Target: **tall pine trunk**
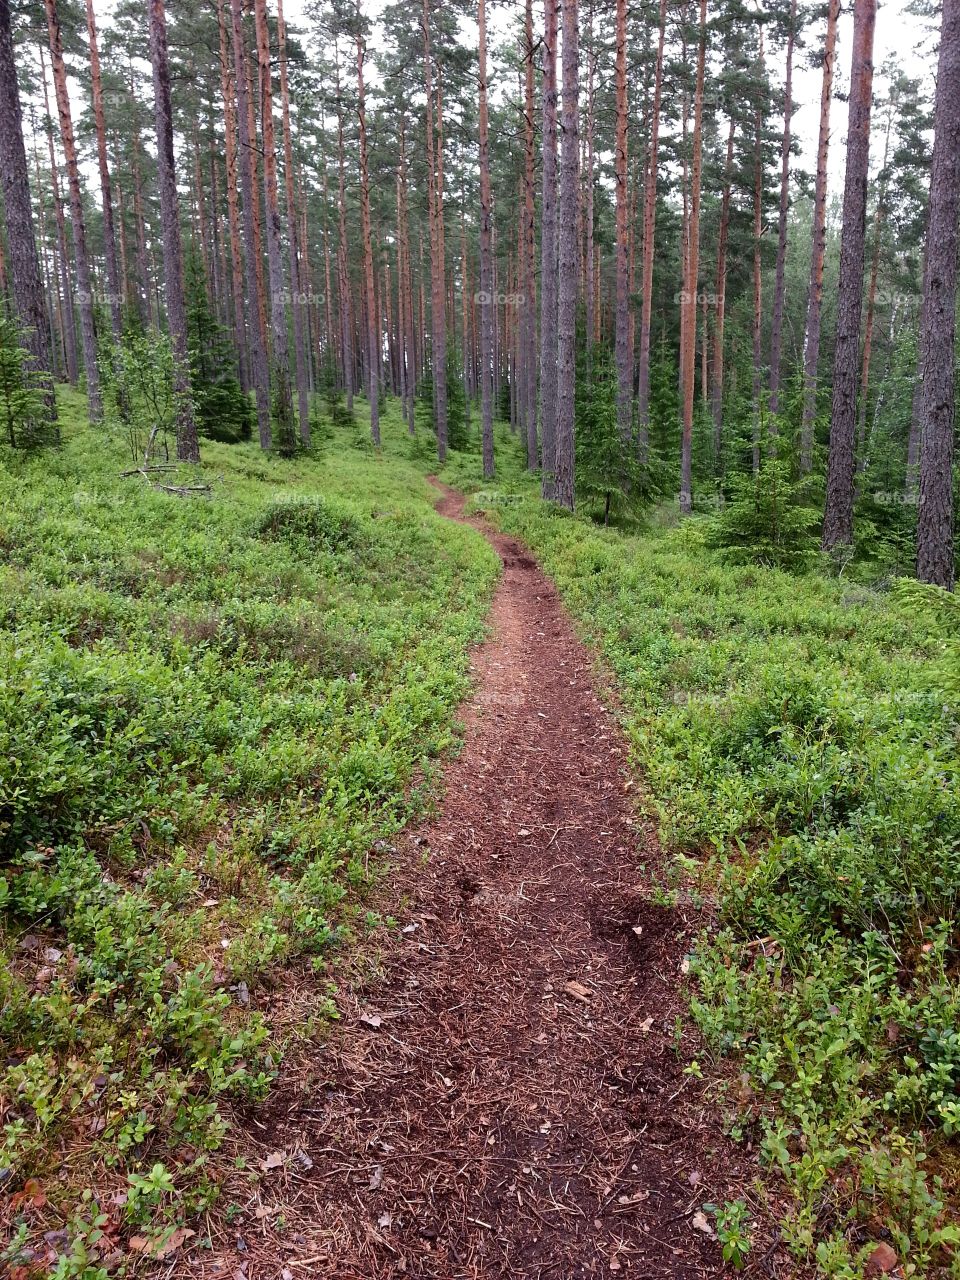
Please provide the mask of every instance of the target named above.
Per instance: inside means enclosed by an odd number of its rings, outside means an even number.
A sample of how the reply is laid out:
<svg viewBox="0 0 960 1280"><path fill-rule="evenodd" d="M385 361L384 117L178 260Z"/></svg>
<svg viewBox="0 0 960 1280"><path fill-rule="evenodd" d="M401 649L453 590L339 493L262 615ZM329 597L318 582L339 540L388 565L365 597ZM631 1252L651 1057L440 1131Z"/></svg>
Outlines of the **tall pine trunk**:
<svg viewBox="0 0 960 1280"><path fill-rule="evenodd" d="M827 487L822 539L823 550L853 544L855 439L864 260L865 223L873 73L873 49L877 0L854 0L854 34L841 243L836 338Z"/></svg>
<svg viewBox="0 0 960 1280"><path fill-rule="evenodd" d="M82 195L63 51L62 34L55 0L45 0L52 68L68 182L76 275L89 417L94 422L101 421L103 414L98 365L93 285L90 269Z"/></svg>
<svg viewBox="0 0 960 1280"><path fill-rule="evenodd" d="M954 529L952 484L955 408L955 322L957 281L958 219L960 215L960 0L943 0L939 59L936 92L933 149L919 357L919 371L922 388L920 407L920 472L917 547L917 577L950 590L954 584Z"/></svg>
<svg viewBox="0 0 960 1280"><path fill-rule="evenodd" d="M633 354L631 344L629 265L629 203L627 187L628 173L628 111L627 60L627 0L616 0L615 37L615 109L616 113L614 171L615 180L616 276L615 353L617 379L617 423L623 448L629 448L632 439L633 381Z"/></svg>
<svg viewBox="0 0 960 1280"><path fill-rule="evenodd" d="M231 273L232 313L240 383L245 392L250 389L249 360L245 320L243 265L237 185L237 146L236 101L228 44L227 25L224 7L227 0L217 0L221 90L224 118L225 171Z"/></svg>
<svg viewBox="0 0 960 1280"><path fill-rule="evenodd" d="M732 187L732 177L734 142L736 126L735 118L731 115L729 122L724 169L724 182L721 203L715 282L716 301L712 339L712 373L710 397L714 436L714 457L716 473L719 479L722 469L723 399L724 389L724 337L726 304L727 258Z"/></svg>
<svg viewBox="0 0 960 1280"><path fill-rule="evenodd" d="M526 428L527 467L532 470L538 466L537 409L535 259L535 160L533 36L532 0L526 0L525 8L524 127L524 199L522 219L523 252L522 257L524 267L521 324L524 375L523 384L524 417Z"/></svg>
<svg viewBox="0 0 960 1280"><path fill-rule="evenodd" d="M772 319L769 385L770 430L775 434L778 429L776 416L779 412L783 321L785 302L785 278L788 230L790 161L793 104L792 91L793 64L797 16L797 0L791 0L786 59L784 114L784 133L782 142L777 251Z"/></svg>
<svg viewBox="0 0 960 1280"><path fill-rule="evenodd" d="M435 130L433 75L430 30L430 0L423 0L423 18L424 82L426 98L427 192L429 211L431 273L431 366L434 426L436 434L438 458L442 464L446 459L447 445L446 337L446 313L443 220L441 111L439 89L436 98L436 126Z"/></svg>
<svg viewBox="0 0 960 1280"><path fill-rule="evenodd" d="M192 403L180 224L173 137L173 125L164 0L149 0L149 39L154 89L157 144L157 168L162 230L166 311L173 356L173 376L176 413L177 458L182 462L198 462L200 457L197 430Z"/></svg>
<svg viewBox="0 0 960 1280"><path fill-rule="evenodd" d="M272 436L269 366L260 318L262 291L260 274L258 270L259 247L257 231L259 195L255 183L252 159L254 144L250 128L249 86L245 59L243 21L240 0L230 0L235 89L236 93L246 278L247 285L246 314L249 318L248 329L248 347L250 354L250 369L256 400L259 442L264 451L271 448Z"/></svg>
<svg viewBox="0 0 960 1280"><path fill-rule="evenodd" d="M284 173L288 242L289 269L292 297L292 315L296 371L299 426L301 438L305 445L310 445L310 420L309 387L310 376L309 347L307 342L306 299L300 256L294 181L294 167L290 115L290 100L286 45L286 29L283 12L283 0L278 0L277 28L278 32L278 52L284 156Z"/></svg>
<svg viewBox="0 0 960 1280"><path fill-rule="evenodd" d="M800 465L802 471L807 474L812 470L817 396L824 267L826 240L826 208L831 101L835 59L840 0L829 0L829 6L823 54L823 70L813 217L811 268L808 292L803 355L803 406L801 430Z"/></svg>
<svg viewBox="0 0 960 1280"><path fill-rule="evenodd" d="M557 426L556 449L556 500L561 506L573 511L575 503L575 359L578 237L576 216L579 181L578 95L579 91L578 0L562 0L562 102L561 123L562 139L560 168L557 330Z"/></svg>
<svg viewBox="0 0 960 1280"><path fill-rule="evenodd" d="M25 342L36 372L42 374L47 412L51 422L56 422L57 414L52 375L53 369L49 320L44 298L44 283L34 230L27 160L23 137L21 108L15 66L9 0L0 0L0 176L14 301L19 321L25 330Z"/></svg>
<svg viewBox="0 0 960 1280"><path fill-rule="evenodd" d="M684 287L683 308L687 318L683 334L683 348L681 354L683 399L681 445L680 508L683 515L692 512L692 440L694 405L700 224L703 112L707 32L706 25L706 0L700 0L699 17L699 35L694 103L693 148L687 254L687 276Z"/></svg>
<svg viewBox="0 0 960 1280"><path fill-rule="evenodd" d="M641 274L641 307L638 360L638 430L640 458L646 462L649 450L649 406L651 331L658 153L667 11L667 0L660 1L658 47L655 67L653 97L650 115L650 137L645 169L643 216L643 252Z"/></svg>
<svg viewBox="0 0 960 1280"><path fill-rule="evenodd" d="M361 17L358 1L356 46L357 56L358 109L360 154L361 221L366 299L367 336L367 392L369 405L371 437L375 446L380 446L378 365L380 335L374 283L374 265L372 244L364 78L363 71L365 48L360 25Z"/></svg>
<svg viewBox="0 0 960 1280"><path fill-rule="evenodd" d="M542 97L542 160L540 380L540 412L542 459L542 496L550 500L556 497L558 381L557 355L558 311L557 204L558 127L557 60L558 25L557 20L557 0L545 0L545 20Z"/></svg>
<svg viewBox="0 0 960 1280"><path fill-rule="evenodd" d="M123 300L117 250L111 180L108 160L101 71L93 0L86 0L86 15L88 38L92 101L102 202L104 246L112 332L115 342L121 342L123 329Z"/></svg>
<svg viewBox="0 0 960 1280"><path fill-rule="evenodd" d="M494 476L493 407L493 334L494 298L492 232L492 210L487 81L487 45L485 0L478 0L479 52L479 159L480 181L479 280L480 308L480 369L483 473L485 480Z"/></svg>

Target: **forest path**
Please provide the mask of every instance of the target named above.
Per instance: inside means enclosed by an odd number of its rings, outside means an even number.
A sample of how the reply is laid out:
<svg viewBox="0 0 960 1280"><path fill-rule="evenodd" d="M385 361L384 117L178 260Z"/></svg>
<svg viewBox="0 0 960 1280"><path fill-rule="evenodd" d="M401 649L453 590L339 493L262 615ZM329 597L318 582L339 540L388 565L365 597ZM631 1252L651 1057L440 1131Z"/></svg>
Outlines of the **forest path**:
<svg viewBox="0 0 960 1280"><path fill-rule="evenodd" d="M594 687L592 658L577 639L555 589L516 541L472 520L497 549L505 567L492 604L492 635L474 656L475 693L465 710L466 745L445 771L443 811L404 836L389 892L408 891L399 934L386 948L380 973L338 996L344 1019L313 1057L312 1078L273 1112L263 1150L287 1153L270 1193L283 1210L284 1231L274 1232L274 1213L264 1212L262 1238L247 1232L241 1277L459 1278L623 1276L678 1280L724 1274L718 1244L693 1222L704 1201L725 1200L729 1183L751 1175L721 1136L674 1042L674 1019L681 1009L677 978L697 915L653 904L640 885L640 864L659 857L654 839L634 815L624 771L627 743ZM440 513L464 521L464 497L441 485Z"/></svg>

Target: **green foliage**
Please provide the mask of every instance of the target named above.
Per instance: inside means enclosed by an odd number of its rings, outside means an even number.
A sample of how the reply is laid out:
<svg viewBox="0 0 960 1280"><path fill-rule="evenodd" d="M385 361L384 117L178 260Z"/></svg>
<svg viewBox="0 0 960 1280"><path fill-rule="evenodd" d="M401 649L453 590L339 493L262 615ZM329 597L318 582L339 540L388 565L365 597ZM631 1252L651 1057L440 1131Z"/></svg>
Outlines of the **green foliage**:
<svg viewBox="0 0 960 1280"><path fill-rule="evenodd" d="M688 520L666 531L630 537L551 512L533 498L532 484L514 469L508 491L485 491L484 508L501 526L533 549L616 676L634 764L643 774L645 803L675 859L668 886L717 901L717 925L702 936L693 957L693 1013L711 1053L736 1056L744 1080L726 1103L732 1133L753 1141L793 1194L782 1232L789 1247L829 1277L860 1276L875 1232L885 1232L915 1278L948 1274L956 1248L957 1165L948 1148L960 1124L960 1007L956 923L960 910L960 694L956 677L956 600L951 594L907 583L889 594L812 572L799 577L752 561L739 565L707 546L715 521ZM748 1241L743 1211L726 1206L717 1215L718 1233L734 1266L743 1262ZM765 516L760 535L789 563Z"/></svg>
<svg viewBox="0 0 960 1280"><path fill-rule="evenodd" d="M250 440L252 432L252 408L249 397L243 393L236 373L237 357L227 330L217 322L209 303L202 263L198 255L194 253L188 257L186 271L188 340L190 359L191 388L196 412L198 430L202 435L228 443Z"/></svg>
<svg viewBox="0 0 960 1280"><path fill-rule="evenodd" d="M617 393L616 371L609 352L602 347L593 347L590 370L582 357L579 367L576 392L576 492L595 509L599 504L606 525L611 517L641 506L650 496L649 475L639 461L635 441L631 438L625 441L618 428L616 403Z"/></svg>
<svg viewBox="0 0 960 1280"><path fill-rule="evenodd" d="M34 450L56 442L57 437L56 428L50 421L40 377L32 367L30 353L23 345L23 334L16 320L5 314L0 314L0 432L11 447L23 450Z"/></svg>
<svg viewBox="0 0 960 1280"><path fill-rule="evenodd" d="M467 405L460 371L448 352L447 371L447 445L452 450L464 451L469 447L470 437L467 415ZM416 410L427 432L434 433L433 382L432 371L427 369L417 388Z"/></svg>
<svg viewBox="0 0 960 1280"><path fill-rule="evenodd" d="M103 366L104 395L124 430L130 459L138 464L143 462L148 449L155 458L161 450L163 458L170 459L170 446L177 405L173 384L173 355L169 337L153 329L142 331L132 329L125 332L120 349L114 350L112 362Z"/></svg>
<svg viewBox="0 0 960 1280"><path fill-rule="evenodd" d="M707 535L707 546L723 550L730 563L750 563L794 571L808 568L816 561L818 554L816 531L820 519L818 511L811 501L811 483L809 478L793 479L788 461L767 457L756 474L736 475L730 482L732 496Z"/></svg>
<svg viewBox="0 0 960 1280"><path fill-rule="evenodd" d="M338 438L321 464L304 454L285 462L246 444L205 446L202 467L214 490L211 501L195 504L118 476L123 461L108 435L85 426L82 397L64 391L65 448L53 457L8 456L0 470L0 1089L5 1102L0 1168L7 1190L36 1177L70 1234L52 1274L90 1279L99 1273L103 1230L138 1229L152 1242L208 1205L224 1169L213 1162L237 1106L249 1108L267 1095L281 1052L260 1011L275 968L298 967L298 999L311 992L305 1017L321 1023L337 1013L321 968L362 919L372 853L422 806L431 761L454 742L453 714L467 686L468 647L479 639L498 561L478 535L437 518L421 469L405 461L405 425L388 410L383 422L386 463ZM149 399L139 390L131 402L141 415ZM82 1185L97 1186L99 1210Z"/></svg>

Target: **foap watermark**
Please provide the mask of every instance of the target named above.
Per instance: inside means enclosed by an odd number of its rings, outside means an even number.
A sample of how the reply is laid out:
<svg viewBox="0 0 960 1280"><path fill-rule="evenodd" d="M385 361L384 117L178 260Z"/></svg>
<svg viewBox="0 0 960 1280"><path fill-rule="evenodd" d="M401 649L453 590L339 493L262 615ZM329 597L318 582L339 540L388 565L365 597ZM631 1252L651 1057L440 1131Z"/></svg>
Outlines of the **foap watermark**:
<svg viewBox="0 0 960 1280"><path fill-rule="evenodd" d="M76 304L81 306L88 305L101 305L106 306L123 305L124 299L122 294L95 289L89 290L78 289L74 295Z"/></svg>
<svg viewBox="0 0 960 1280"><path fill-rule="evenodd" d="M673 295L674 304L685 305L701 305L718 306L720 301L720 295L712 292L692 292L684 289L677 292Z"/></svg>
<svg viewBox="0 0 960 1280"><path fill-rule="evenodd" d="M270 295L273 302L286 306L321 306L326 304L326 293L318 293L311 291L296 291L285 288Z"/></svg>
<svg viewBox="0 0 960 1280"><path fill-rule="evenodd" d="M915 491L875 491L870 495L873 501L882 506L917 506L919 501L919 493Z"/></svg>
<svg viewBox="0 0 960 1280"><path fill-rule="evenodd" d="M473 302L478 305L500 305L514 307L522 307L526 302L526 295L521 292L490 292L478 289L473 295Z"/></svg>

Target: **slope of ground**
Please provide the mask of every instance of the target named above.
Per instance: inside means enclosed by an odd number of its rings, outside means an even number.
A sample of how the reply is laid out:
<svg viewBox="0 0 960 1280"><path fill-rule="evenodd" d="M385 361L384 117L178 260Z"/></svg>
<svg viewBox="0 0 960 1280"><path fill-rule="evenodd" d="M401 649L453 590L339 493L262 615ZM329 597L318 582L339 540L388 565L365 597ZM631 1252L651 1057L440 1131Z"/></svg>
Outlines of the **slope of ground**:
<svg viewBox="0 0 960 1280"><path fill-rule="evenodd" d="M376 850L420 807L432 761L455 741L453 715L467 687L467 650L479 639L499 561L478 535L442 520L398 421L387 420L387 455L374 457L360 429L337 431L315 455L288 462L263 456L255 446L206 445L199 477L211 494L181 497L119 473L132 465L121 438L83 423L80 397L64 393L65 448L29 459L4 454L0 474L0 1179L0 1269L61 1267L62 1275L87 1277L163 1245L172 1232L197 1228L217 1198L221 1173L215 1161L229 1113L268 1094L289 1036L309 1034L335 1012L324 971L328 959L377 922L361 906ZM278 977L297 973L296 1009L274 1017Z"/></svg>
<svg viewBox="0 0 960 1280"><path fill-rule="evenodd" d="M657 844L634 815L624 740L595 690L592 656L577 642L557 594L520 545L507 536L492 537L505 569L493 602L491 639L476 653L464 748L445 773L441 813L403 836L387 894L406 888L401 933L384 945L381 973L340 993L343 1022L319 1054L311 1049L300 1061L300 1088L279 1091L260 1119L263 1179L242 1205L245 1224L210 1262L184 1256L176 1275L314 1275L349 1280L412 1276L437 1279L624 1275L680 1280L718 1273L721 1252L703 1203L727 1200L754 1176L753 1161L732 1151L702 1097L679 1014L678 977L698 914L688 906L663 906L650 893ZM439 509L459 520L463 500L448 490Z"/></svg>
<svg viewBox="0 0 960 1280"><path fill-rule="evenodd" d="M549 510L535 495L534 483L507 468L507 483L484 485L475 504L536 555L616 680L633 768L672 861L672 892L712 902L718 923L694 947L691 996L697 1021L715 1056L732 1055L740 1073L726 1102L732 1133L761 1147L764 1163L784 1176L795 1201L782 1230L796 1257L815 1259L825 1275L847 1278L869 1273L879 1243L894 1255L906 1276L960 1275L958 1131L960 1127L960 712L957 644L947 611L890 590L812 573L800 578L762 567L730 567L705 546L705 521L627 534ZM460 455L447 470L452 482L478 489L476 461Z"/></svg>

